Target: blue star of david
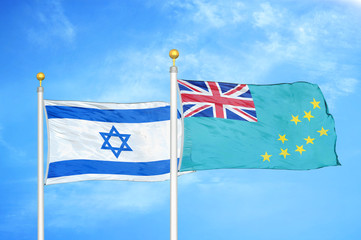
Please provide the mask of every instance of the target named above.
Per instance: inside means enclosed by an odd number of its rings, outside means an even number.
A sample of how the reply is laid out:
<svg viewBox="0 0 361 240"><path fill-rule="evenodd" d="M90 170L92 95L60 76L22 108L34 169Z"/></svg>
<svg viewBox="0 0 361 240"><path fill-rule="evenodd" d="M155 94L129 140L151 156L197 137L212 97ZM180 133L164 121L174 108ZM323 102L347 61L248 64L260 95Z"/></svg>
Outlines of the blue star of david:
<svg viewBox="0 0 361 240"><path fill-rule="evenodd" d="M120 134L114 126L113 125L109 133L103 132L99 132L102 137L104 140L104 142L101 148L101 149L110 150L112 151L116 158L118 158L121 152L124 151L133 151L127 143L128 139L130 138L131 134ZM117 137L122 141L122 145L121 143L120 147L113 147L110 143L109 141L111 137Z"/></svg>

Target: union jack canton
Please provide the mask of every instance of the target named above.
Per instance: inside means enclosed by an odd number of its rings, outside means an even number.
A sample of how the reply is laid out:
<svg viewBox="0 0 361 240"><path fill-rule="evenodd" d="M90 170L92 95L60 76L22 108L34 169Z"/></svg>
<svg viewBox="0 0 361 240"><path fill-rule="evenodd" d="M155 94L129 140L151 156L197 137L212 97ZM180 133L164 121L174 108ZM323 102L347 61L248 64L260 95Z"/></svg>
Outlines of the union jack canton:
<svg viewBox="0 0 361 240"><path fill-rule="evenodd" d="M184 117L208 117L230 119L253 122L257 122L257 117L254 102L249 87L245 84L239 84L205 81L178 80L178 84L181 97Z"/></svg>

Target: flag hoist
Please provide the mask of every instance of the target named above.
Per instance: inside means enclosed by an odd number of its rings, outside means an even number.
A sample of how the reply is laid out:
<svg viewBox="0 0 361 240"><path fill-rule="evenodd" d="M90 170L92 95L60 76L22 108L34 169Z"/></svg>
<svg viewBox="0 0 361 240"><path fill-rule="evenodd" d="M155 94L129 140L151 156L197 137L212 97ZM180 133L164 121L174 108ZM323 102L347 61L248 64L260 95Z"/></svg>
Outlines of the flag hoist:
<svg viewBox="0 0 361 240"><path fill-rule="evenodd" d="M40 85L37 89L38 101L38 240L44 240L44 166L43 135L43 94L44 90L42 86L42 81L46 78L43 72L39 72L36 77L40 81Z"/></svg>
<svg viewBox="0 0 361 240"><path fill-rule="evenodd" d="M178 70L175 64L175 59L179 56L179 52L175 49L173 49L169 52L169 56L173 59L173 66L170 67L170 78L171 84L170 93L171 97L170 106L170 240L178 240L178 229L177 198L177 184L178 170L177 139L177 112L177 74ZM38 240L44 240L44 146L44 134L43 127L44 105L43 94L44 90L42 86L42 81L46 78L43 72L39 72L36 77L40 81L40 85L37 89L38 97Z"/></svg>
<svg viewBox="0 0 361 240"><path fill-rule="evenodd" d="M171 128L170 135L170 240L177 240L178 236L178 228L177 189L178 166L177 161L177 76L178 70L175 64L175 60L179 57L179 53L175 48L169 51L169 55L173 60L173 66L170 67L170 94L171 98L170 105L171 108L170 113L170 124Z"/></svg>

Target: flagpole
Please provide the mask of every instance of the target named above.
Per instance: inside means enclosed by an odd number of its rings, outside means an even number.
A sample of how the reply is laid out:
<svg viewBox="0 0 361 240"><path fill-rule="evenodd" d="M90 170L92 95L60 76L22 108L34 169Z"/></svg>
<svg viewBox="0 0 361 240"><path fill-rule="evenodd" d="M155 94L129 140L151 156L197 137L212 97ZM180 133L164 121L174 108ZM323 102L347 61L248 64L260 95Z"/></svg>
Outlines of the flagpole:
<svg viewBox="0 0 361 240"><path fill-rule="evenodd" d="M41 72L39 72L36 77L40 82L40 86L37 88L38 102L38 240L44 240L44 181L44 160L43 145L44 141L43 126L43 94L44 90L41 84L43 79L45 79L45 75Z"/></svg>
<svg viewBox="0 0 361 240"><path fill-rule="evenodd" d="M177 74L178 70L175 64L175 59L179 56L179 52L175 49L173 49L169 52L169 56L173 59L173 66L170 67L170 92L171 97L170 106L171 110L170 111L170 126L171 130L170 135L170 146L171 144L170 153L170 206L170 240L178 240L178 225L177 192L177 179L178 175L177 152L177 86Z"/></svg>

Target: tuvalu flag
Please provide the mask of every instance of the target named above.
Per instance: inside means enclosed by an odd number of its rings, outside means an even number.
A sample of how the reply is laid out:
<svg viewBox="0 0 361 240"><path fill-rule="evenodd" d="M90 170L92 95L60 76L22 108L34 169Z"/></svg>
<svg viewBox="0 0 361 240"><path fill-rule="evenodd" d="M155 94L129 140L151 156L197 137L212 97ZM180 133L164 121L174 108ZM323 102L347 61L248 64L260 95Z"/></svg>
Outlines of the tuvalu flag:
<svg viewBox="0 0 361 240"><path fill-rule="evenodd" d="M298 82L290 84L260 85L254 85L201 81L177 80L182 102L184 125L184 144L181 171L232 168L292 169L297 170L305 170L340 165L335 149L336 139L334 120L328 111L327 105L321 91L317 85L305 82Z"/></svg>

